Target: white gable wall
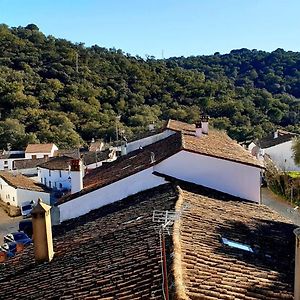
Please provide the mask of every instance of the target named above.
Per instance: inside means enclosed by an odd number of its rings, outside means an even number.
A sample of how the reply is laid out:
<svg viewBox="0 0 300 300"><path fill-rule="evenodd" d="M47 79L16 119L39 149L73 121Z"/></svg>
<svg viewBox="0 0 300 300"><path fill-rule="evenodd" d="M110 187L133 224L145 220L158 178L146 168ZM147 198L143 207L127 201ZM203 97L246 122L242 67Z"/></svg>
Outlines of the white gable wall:
<svg viewBox="0 0 300 300"><path fill-rule="evenodd" d="M9 185L6 181L1 178L0 179L0 195L1 199L3 202L8 203L13 206L18 206L17 195L17 189Z"/></svg>
<svg viewBox="0 0 300 300"><path fill-rule="evenodd" d="M134 141L128 143L126 147L126 152L129 153L140 148L140 147L144 147L166 138L174 134L175 132L171 130L167 129L162 132L145 138Z"/></svg>
<svg viewBox="0 0 300 300"><path fill-rule="evenodd" d="M18 206L19 206L23 205L21 204L27 201L33 201L36 203L39 198L41 198L43 202L49 205L50 205L50 193L35 191L32 190L20 189L18 187L17 192Z"/></svg>
<svg viewBox="0 0 300 300"><path fill-rule="evenodd" d="M300 171L300 166L296 166L294 162L293 154L292 149L292 141L287 141L289 142L282 143L269 148L263 149L263 153L269 155L278 168L284 171Z"/></svg>
<svg viewBox="0 0 300 300"><path fill-rule="evenodd" d="M103 206L117 201L144 190L152 188L167 183L164 179L153 175L153 166L147 169L118 181L109 185L103 187L99 189L76 198L60 205L59 204L60 214L60 222L80 216L85 214L95 209L99 208Z"/></svg>
<svg viewBox="0 0 300 300"><path fill-rule="evenodd" d="M186 181L201 185L252 201L259 202L260 200L260 169L255 167L229 161L208 156L193 153L183 150L158 164L154 168L155 171L167 175Z"/></svg>

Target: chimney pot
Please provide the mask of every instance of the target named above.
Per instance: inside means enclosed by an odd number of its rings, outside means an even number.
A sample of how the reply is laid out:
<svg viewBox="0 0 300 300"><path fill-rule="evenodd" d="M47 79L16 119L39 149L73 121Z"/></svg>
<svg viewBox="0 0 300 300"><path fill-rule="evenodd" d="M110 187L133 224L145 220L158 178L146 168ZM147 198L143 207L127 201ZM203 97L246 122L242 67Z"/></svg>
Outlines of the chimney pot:
<svg viewBox="0 0 300 300"><path fill-rule="evenodd" d="M202 133L204 134L208 134L208 131L209 127L208 129L209 116L207 115L202 115L200 119L201 121L202 129Z"/></svg>
<svg viewBox="0 0 300 300"><path fill-rule="evenodd" d="M34 242L34 250L35 260L38 262L50 262L52 259L54 254L53 249L52 233L51 216L50 211L51 207L45 204L39 198L37 205L33 208L32 213L32 219Z"/></svg>
<svg viewBox="0 0 300 300"><path fill-rule="evenodd" d="M73 194L79 192L83 189L83 168L82 161L79 159L75 159L71 160L71 170L70 174L71 180L71 194Z"/></svg>
<svg viewBox="0 0 300 300"><path fill-rule="evenodd" d="M202 125L201 121L197 121L199 122L196 122L195 126L196 124L196 128L195 135L197 137L201 137L202 133Z"/></svg>

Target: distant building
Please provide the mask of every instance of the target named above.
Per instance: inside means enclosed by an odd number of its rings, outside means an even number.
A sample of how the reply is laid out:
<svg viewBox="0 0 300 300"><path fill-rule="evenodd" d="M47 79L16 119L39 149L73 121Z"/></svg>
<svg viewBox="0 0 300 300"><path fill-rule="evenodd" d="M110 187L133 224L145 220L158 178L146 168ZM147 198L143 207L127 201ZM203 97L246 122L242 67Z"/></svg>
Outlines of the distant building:
<svg viewBox="0 0 300 300"><path fill-rule="evenodd" d="M28 159L46 158L53 157L58 148L55 144L51 143L49 144L28 144L28 145L25 151L25 158Z"/></svg>
<svg viewBox="0 0 300 300"><path fill-rule="evenodd" d="M295 164L293 155L292 146L294 138L298 136L297 134L281 130L277 130L272 134L269 135L264 138L255 141L250 144L248 148L251 153L259 159L263 159L264 155L268 155L274 163L280 170L287 171L300 171L300 167Z"/></svg>
<svg viewBox="0 0 300 300"><path fill-rule="evenodd" d="M0 175L0 197L3 202L8 203L13 206L17 206L20 207L24 202L31 201L37 201L40 197L45 203L50 204L50 191L44 186L20 174L15 174L1 170Z"/></svg>
<svg viewBox="0 0 300 300"><path fill-rule="evenodd" d="M0 170L5 170L7 171L15 169L15 163L17 160L21 160L25 158L25 154L24 151L2 151L4 152L0 153Z"/></svg>

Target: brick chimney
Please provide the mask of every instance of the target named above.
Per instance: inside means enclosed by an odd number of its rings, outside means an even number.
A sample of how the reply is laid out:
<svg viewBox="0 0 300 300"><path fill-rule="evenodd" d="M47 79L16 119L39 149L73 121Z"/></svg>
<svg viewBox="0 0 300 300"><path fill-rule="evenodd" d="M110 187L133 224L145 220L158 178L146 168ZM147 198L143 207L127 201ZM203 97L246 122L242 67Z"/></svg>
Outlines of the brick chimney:
<svg viewBox="0 0 300 300"><path fill-rule="evenodd" d="M33 234L34 250L35 260L38 262L50 262L54 255L53 248L52 233L51 216L50 211L51 207L43 203L41 199L39 199L37 205L33 208L31 213L32 215Z"/></svg>
<svg viewBox="0 0 300 300"><path fill-rule="evenodd" d="M196 122L195 126L196 124L196 128L195 135L197 137L201 137L202 133L202 125L201 121L197 121L199 122Z"/></svg>
<svg viewBox="0 0 300 300"><path fill-rule="evenodd" d="M209 116L207 115L202 115L200 119L201 121L202 133L204 134L208 134L208 130L209 130L208 126Z"/></svg>
<svg viewBox="0 0 300 300"><path fill-rule="evenodd" d="M83 165L81 160L79 159L74 159L72 160L71 161L71 168L70 172L71 182L71 194L77 193L83 189Z"/></svg>

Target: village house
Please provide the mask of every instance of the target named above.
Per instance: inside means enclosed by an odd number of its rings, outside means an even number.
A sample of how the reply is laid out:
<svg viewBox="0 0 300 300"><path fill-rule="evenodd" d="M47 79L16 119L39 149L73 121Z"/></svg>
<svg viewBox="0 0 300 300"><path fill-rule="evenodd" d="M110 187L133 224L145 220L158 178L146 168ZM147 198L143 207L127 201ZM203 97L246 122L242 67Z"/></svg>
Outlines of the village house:
<svg viewBox="0 0 300 300"><path fill-rule="evenodd" d="M158 141L121 157L116 161L90 171L80 183L75 183L76 186L82 186L83 188L58 200L61 222L87 213L92 210L139 192L166 183L167 177L171 177L212 188L241 198L260 203L260 188L262 164L246 150L222 132L213 129L208 132L208 120L204 119L197 126L171 120L168 126L174 129L178 132ZM72 175L82 171L78 160L76 170L71 170ZM81 180L81 176L73 177ZM71 186L74 183L71 178Z"/></svg>
<svg viewBox="0 0 300 300"><path fill-rule="evenodd" d="M20 174L15 174L10 172L4 171L0 171L0 197L2 201L10 205L17 207L21 207L24 202L37 201L40 197L45 203L50 204L50 192L47 188L42 185L37 183L29 178Z"/></svg>
<svg viewBox="0 0 300 300"><path fill-rule="evenodd" d="M58 149L58 148L55 144L51 143L47 144L28 144L25 151L25 159L26 159L47 158L52 157L56 154L55 153Z"/></svg>
<svg viewBox="0 0 300 300"><path fill-rule="evenodd" d="M15 172L16 172L31 178L32 179L36 181L38 181L38 165L48 160L48 158L37 158L35 159L21 159L14 162L14 168Z"/></svg>
<svg viewBox="0 0 300 300"><path fill-rule="evenodd" d="M105 206L78 218L75 218L55 227L53 232L53 251L51 241L43 248L36 244L34 248L41 251L33 251L33 245L0 265L0 298L10 300L26 297L32 299L118 299L129 300L150 299L209 300L232 299L257 299L293 300L295 247L294 226L288 221L263 205L241 199L207 188L176 180L171 182L142 192ZM296 272L295 295L299 290ZM38 225L34 234L40 237ZM42 210L39 217L39 223L44 214ZM45 259L43 264L40 257Z"/></svg>
<svg viewBox="0 0 300 300"><path fill-rule="evenodd" d="M5 171L13 170L15 167L15 163L16 161L24 159L25 155L24 151L13 151L9 150L11 151L2 151L0 154L0 170L7 170Z"/></svg>
<svg viewBox="0 0 300 300"><path fill-rule="evenodd" d="M265 155L268 155L277 167L279 169L283 171L300 171L300 166L295 165L292 148L293 141L298 135L294 133L289 132L282 130L276 130L275 132L269 135L262 139L254 141L250 144L248 148L251 153L259 159L263 159Z"/></svg>

